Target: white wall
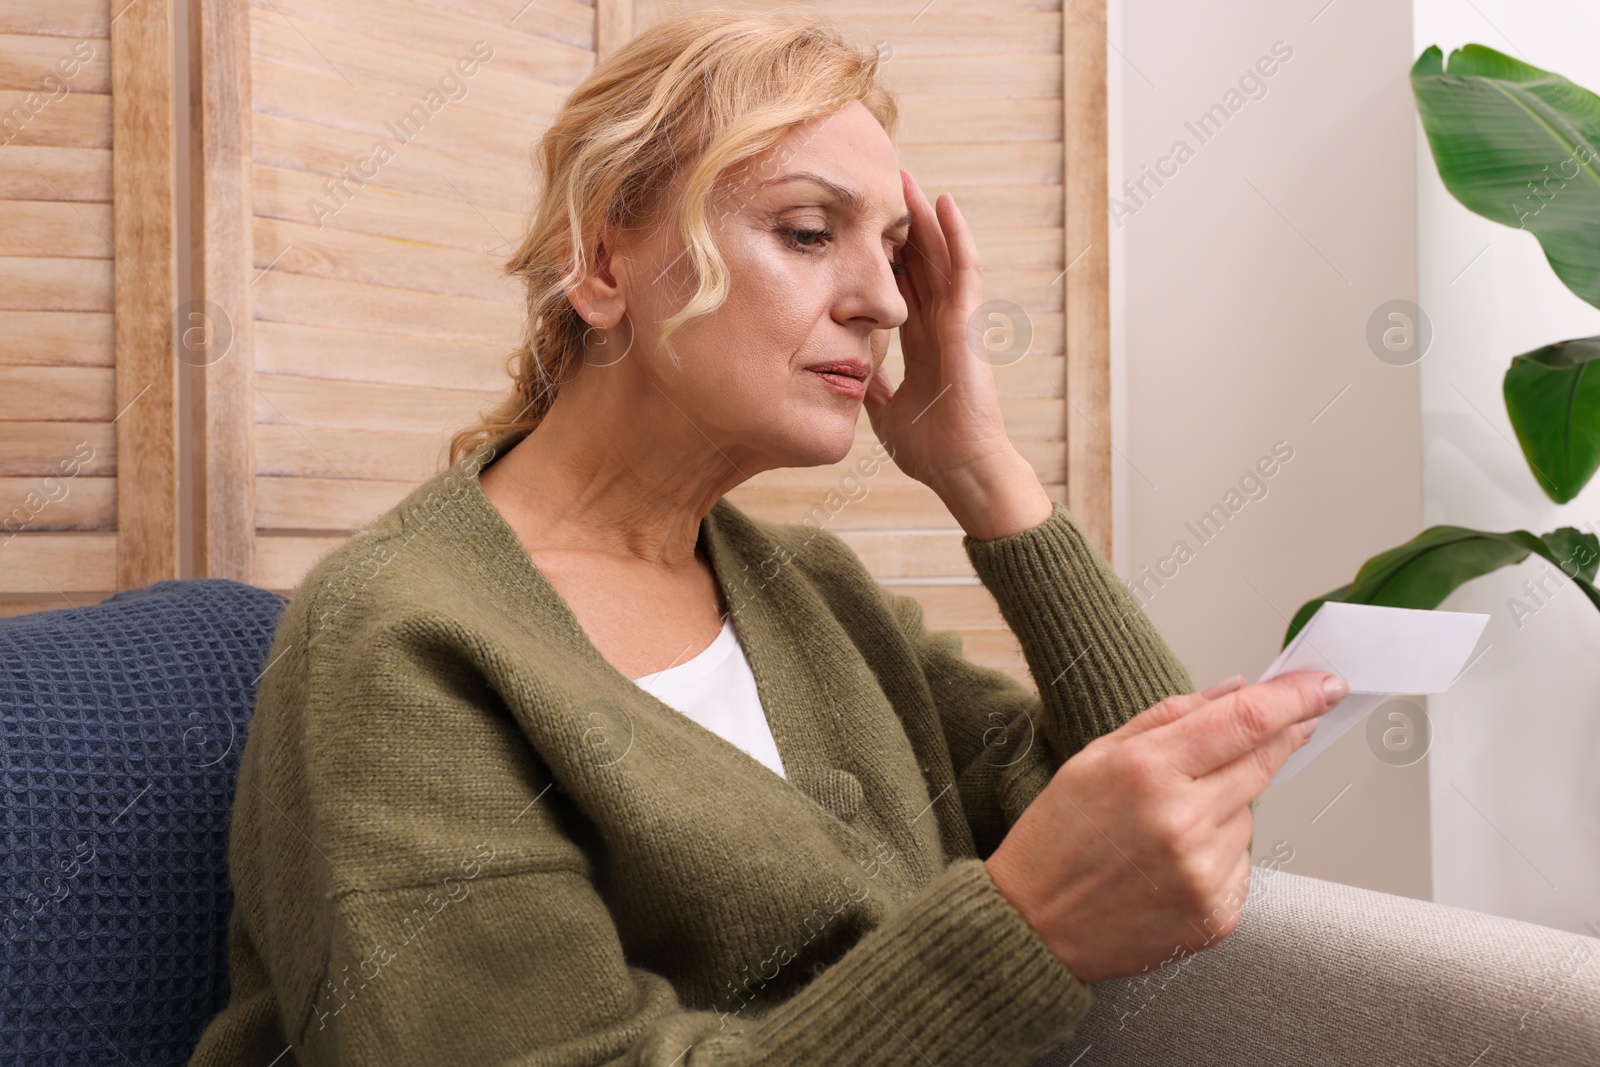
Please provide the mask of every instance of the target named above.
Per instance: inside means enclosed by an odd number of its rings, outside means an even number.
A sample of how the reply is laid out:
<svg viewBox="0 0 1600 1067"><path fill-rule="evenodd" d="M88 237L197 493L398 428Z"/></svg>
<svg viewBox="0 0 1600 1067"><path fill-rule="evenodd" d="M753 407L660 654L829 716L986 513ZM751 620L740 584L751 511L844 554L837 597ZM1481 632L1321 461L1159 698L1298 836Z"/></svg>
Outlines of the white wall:
<svg viewBox="0 0 1600 1067"><path fill-rule="evenodd" d="M1394 298L1416 299L1414 111L1407 76L1413 57L1410 5L1389 0L1234 0L1222 5L1172 0L1111 0L1112 191L1185 139L1195 152L1131 214L1112 222L1114 378L1118 571L1135 581L1184 539L1195 552L1148 600L1146 610L1202 686L1236 671L1254 680L1276 655L1289 617L1305 600L1347 582L1364 559L1417 534L1422 520L1418 368L1385 364L1370 351L1364 336L1372 310ZM1377 760L1357 728L1292 781L1269 788L1256 815L1257 856L1282 840L1295 850L1288 870L1422 898L1430 894L1426 762L1400 769ZM1220 500L1280 440L1294 456L1204 545L1184 526ZM1216 102L1280 39L1293 53L1205 144L1186 125Z"/></svg>
<svg viewBox="0 0 1600 1067"><path fill-rule="evenodd" d="M1486 652L1449 693L1430 700L1437 735L1431 755L1434 896L1442 902L1579 932L1600 917L1600 633L1600 615L1558 572L1535 601L1521 583L1540 580L1543 567L1530 562L1479 580L1453 595L1442 608L1491 613ZM1577 298L1555 277L1532 235L1490 222L1466 210L1443 189L1419 126L1418 197L1420 303L1435 325L1434 350L1421 362L1424 520L1494 530L1527 529L1539 534L1564 525L1600 530L1600 485L1594 484L1564 508L1551 503L1535 485L1505 414L1500 385L1511 357L1553 341L1600 334L1600 312ZM1467 42L1483 43L1600 92L1600 9L1590 0L1417 0L1415 11L1416 50L1436 42L1447 52ZM1516 619L1508 602L1515 596L1538 612Z"/></svg>

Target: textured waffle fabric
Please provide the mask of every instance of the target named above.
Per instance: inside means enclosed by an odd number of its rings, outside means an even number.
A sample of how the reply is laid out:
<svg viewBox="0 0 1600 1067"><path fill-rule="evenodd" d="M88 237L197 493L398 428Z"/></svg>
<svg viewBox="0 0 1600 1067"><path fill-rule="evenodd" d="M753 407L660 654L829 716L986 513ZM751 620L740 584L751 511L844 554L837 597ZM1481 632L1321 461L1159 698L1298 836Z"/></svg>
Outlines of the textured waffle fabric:
<svg viewBox="0 0 1600 1067"><path fill-rule="evenodd" d="M5 827L0 876L5 891L0 993L0 1066L181 1065L207 1021L227 1000L227 925L232 904L226 853L234 779L260 671L286 599L269 591L218 578L164 581L118 594L94 606L43 611L0 620L0 823Z"/></svg>

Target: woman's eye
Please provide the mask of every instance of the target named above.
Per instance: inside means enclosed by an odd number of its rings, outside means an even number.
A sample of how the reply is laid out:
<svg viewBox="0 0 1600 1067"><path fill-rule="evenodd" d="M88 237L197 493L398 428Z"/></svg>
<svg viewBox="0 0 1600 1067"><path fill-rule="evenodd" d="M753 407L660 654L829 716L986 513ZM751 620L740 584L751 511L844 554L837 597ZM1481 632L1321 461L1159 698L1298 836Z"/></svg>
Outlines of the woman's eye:
<svg viewBox="0 0 1600 1067"><path fill-rule="evenodd" d="M818 241L831 242L835 237L830 230L816 229L785 228L782 233L797 247L803 251L820 251ZM907 268L906 263L891 252L888 257L891 273L896 276L906 275Z"/></svg>
<svg viewBox="0 0 1600 1067"><path fill-rule="evenodd" d="M794 229L792 228L785 231L786 235L797 244L800 248L808 250L819 248L814 242L818 239L831 240L833 236L832 231L825 230Z"/></svg>

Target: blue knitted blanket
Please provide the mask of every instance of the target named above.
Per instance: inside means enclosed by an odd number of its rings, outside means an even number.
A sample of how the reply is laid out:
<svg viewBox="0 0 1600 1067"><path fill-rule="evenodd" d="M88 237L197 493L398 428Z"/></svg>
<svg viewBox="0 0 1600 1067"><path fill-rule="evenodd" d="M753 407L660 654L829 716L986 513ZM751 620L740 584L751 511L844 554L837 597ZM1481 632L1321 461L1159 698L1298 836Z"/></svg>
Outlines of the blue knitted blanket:
<svg viewBox="0 0 1600 1067"><path fill-rule="evenodd" d="M120 593L90 607L49 610L0 620L0 907L0 1065L183 1065L206 1024L227 1002L227 936L232 897L228 877L227 842L236 771L260 673L286 599L275 593L225 579L167 580Z"/></svg>

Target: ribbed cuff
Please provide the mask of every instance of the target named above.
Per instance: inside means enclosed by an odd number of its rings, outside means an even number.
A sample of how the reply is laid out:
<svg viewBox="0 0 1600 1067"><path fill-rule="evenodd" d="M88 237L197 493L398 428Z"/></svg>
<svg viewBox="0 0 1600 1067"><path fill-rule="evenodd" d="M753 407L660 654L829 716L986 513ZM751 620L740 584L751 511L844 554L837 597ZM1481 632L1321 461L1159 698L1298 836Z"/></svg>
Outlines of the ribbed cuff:
<svg viewBox="0 0 1600 1067"><path fill-rule="evenodd" d="M774 1028L767 1046L785 1063L869 1063L886 1067L923 1067L927 1064L978 1064L1023 1067L1043 1045L1069 1032L1094 1003L1090 988L1064 966L996 887L981 859L959 858L879 927L870 931L813 985L830 987L837 995L806 996L819 990L807 988L765 1022Z"/></svg>
<svg viewBox="0 0 1600 1067"><path fill-rule="evenodd" d="M1194 690L1189 676L1097 548L1090 542L1064 505L1056 501L1050 517L1038 525L1008 537L987 541L964 537L963 545L976 573L995 598L1006 621L1016 635L1046 705L1058 708L1076 747L1117 728L1133 716L1170 695Z"/></svg>

